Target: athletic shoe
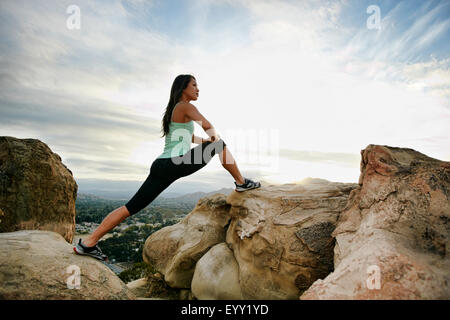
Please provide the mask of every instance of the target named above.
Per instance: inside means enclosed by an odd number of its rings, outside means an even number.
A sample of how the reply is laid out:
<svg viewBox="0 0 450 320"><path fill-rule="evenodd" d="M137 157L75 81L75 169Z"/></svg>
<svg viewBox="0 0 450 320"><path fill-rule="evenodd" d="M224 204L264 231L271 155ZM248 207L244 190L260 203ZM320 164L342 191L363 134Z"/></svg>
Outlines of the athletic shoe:
<svg viewBox="0 0 450 320"><path fill-rule="evenodd" d="M241 192L257 188L261 187L261 186L260 182L255 182L250 179L244 178L245 182L244 184L237 184L235 181L234 183L236 187L234 191Z"/></svg>
<svg viewBox="0 0 450 320"><path fill-rule="evenodd" d="M87 255L95 258L102 261L108 261L108 257L102 252L98 245L98 244L92 247L88 247L82 244L81 240L80 238L78 243L73 249L76 254L83 255Z"/></svg>

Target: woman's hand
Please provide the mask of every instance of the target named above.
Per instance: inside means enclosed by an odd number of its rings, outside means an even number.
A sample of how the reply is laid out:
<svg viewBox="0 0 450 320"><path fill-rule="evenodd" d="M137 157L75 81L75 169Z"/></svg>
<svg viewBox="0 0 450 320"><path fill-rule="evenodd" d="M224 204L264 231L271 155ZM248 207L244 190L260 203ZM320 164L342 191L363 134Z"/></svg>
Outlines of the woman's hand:
<svg viewBox="0 0 450 320"><path fill-rule="evenodd" d="M214 142L220 139L220 136L217 134L212 136L207 140L213 142Z"/></svg>
<svg viewBox="0 0 450 320"><path fill-rule="evenodd" d="M207 141L215 142L216 141L220 139L220 137L218 133L217 132L214 127L208 128L210 129L205 130L209 137Z"/></svg>

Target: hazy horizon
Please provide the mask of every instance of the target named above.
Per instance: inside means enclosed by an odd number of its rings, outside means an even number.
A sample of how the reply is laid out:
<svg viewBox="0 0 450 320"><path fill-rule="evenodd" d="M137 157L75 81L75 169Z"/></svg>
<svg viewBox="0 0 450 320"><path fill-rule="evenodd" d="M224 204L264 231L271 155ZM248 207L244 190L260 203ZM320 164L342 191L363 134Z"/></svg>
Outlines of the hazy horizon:
<svg viewBox="0 0 450 320"><path fill-rule="evenodd" d="M97 179L77 179L78 190L77 194L92 194L103 198L117 200L129 200L134 195L141 185L143 181L136 180L124 181L103 180ZM191 183L193 182L185 183L176 181L161 193L160 196L167 197L174 197L199 192L209 193L224 188L232 189L230 185L223 187L224 186L211 187L211 185L207 183Z"/></svg>
<svg viewBox="0 0 450 320"><path fill-rule="evenodd" d="M167 1L148 0L76 1L0 1L0 135L42 140L58 155L83 187L91 178L101 188L101 181L117 181L134 193L147 176L153 160L163 152L164 140L161 136L161 119L167 104L173 79L179 74L190 73L196 77L200 91L199 99L192 102L216 128L235 157L242 174L246 177L275 184L289 183L311 177L340 182L358 182L360 151L371 144L410 148L440 160L450 161L450 85L450 1L440 0L365 1L359 0L314 1L268 0ZM214 157L206 167L192 175L176 181L165 192L200 191L234 187L232 176L222 168L218 157ZM196 124L194 135L207 136Z"/></svg>

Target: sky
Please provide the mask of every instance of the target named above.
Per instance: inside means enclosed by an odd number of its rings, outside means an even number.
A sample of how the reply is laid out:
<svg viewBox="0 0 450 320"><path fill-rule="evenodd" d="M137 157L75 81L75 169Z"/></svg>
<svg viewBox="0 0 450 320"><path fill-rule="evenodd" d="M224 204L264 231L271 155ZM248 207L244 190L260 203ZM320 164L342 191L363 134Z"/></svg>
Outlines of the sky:
<svg viewBox="0 0 450 320"><path fill-rule="evenodd" d="M168 102L173 79L181 73L195 75L200 91L199 99L192 102L217 130L233 155L243 176L269 184L295 183L309 177L341 182L357 182L360 172L360 152L370 144L410 148L440 160L450 161L450 0L303 0L178 0L77 1L3 0L0 4L0 135L21 138L34 138L46 143L72 172L79 187L98 180L104 187L132 182L131 193L145 180L154 159L163 152L164 140L161 136L161 120ZM190 176L177 180L166 190L174 192L212 191L223 187L234 188L233 178L222 166L218 157L214 157L208 165ZM194 134L206 138L206 133L196 123Z"/></svg>

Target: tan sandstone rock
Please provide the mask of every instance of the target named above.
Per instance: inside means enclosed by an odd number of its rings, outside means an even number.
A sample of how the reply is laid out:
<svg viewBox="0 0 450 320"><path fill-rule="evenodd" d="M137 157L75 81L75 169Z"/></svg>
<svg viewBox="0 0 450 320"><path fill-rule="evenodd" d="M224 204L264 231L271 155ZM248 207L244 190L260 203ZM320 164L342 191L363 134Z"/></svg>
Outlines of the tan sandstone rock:
<svg viewBox="0 0 450 320"><path fill-rule="evenodd" d="M131 292L137 297L143 298L146 297L149 291L149 284L147 280L147 278L141 278L127 283L126 285Z"/></svg>
<svg viewBox="0 0 450 320"><path fill-rule="evenodd" d="M23 230L14 232L0 233L0 299L52 300L65 299L85 299L89 300L106 299L110 300L125 299L134 299L135 297L123 282L105 265L91 257L81 256L74 254L72 247L62 236L55 232L34 230Z"/></svg>
<svg viewBox="0 0 450 320"><path fill-rule="evenodd" d="M333 235L336 239L335 254L335 271L322 280L317 281L299 298L304 299L450 299L450 263L449 254L450 242L450 163L433 159L412 149L373 145L369 145L366 149L362 150L360 186L352 192L345 210L341 215Z"/></svg>
<svg viewBox="0 0 450 320"><path fill-rule="evenodd" d="M211 248L207 253L200 258L196 265L192 281L191 288L192 292L197 299L204 300L238 300L242 299L241 289L239 282L239 268L233 253L228 247L226 243L220 243Z"/></svg>
<svg viewBox="0 0 450 320"><path fill-rule="evenodd" d="M186 216L183 220L176 224L159 230L148 237L144 245L143 252L143 259L164 275L164 280L173 288L190 288L195 266L197 262L212 246L225 240L225 228L230 219L229 212L229 204L226 203L226 198L224 194L218 194L200 199L193 211Z"/></svg>
<svg viewBox="0 0 450 320"><path fill-rule="evenodd" d="M54 231L60 234L71 244L75 229L75 201L78 188L71 171L61 162L61 158L57 154L52 152L46 144L36 139L20 139L2 136L0 140L0 208L3 212L0 224L0 232L8 232L26 229L34 229Z"/></svg>
<svg viewBox="0 0 450 320"><path fill-rule="evenodd" d="M333 256L334 240L331 236L340 213L344 209L350 192L358 184L329 182L321 179L305 179L303 183L295 184L273 185L241 193L234 192L229 195L227 200L232 206L230 212L232 220L227 232L226 241L233 252L239 267L239 280L243 299L295 299L316 280L327 276L333 269Z"/></svg>

